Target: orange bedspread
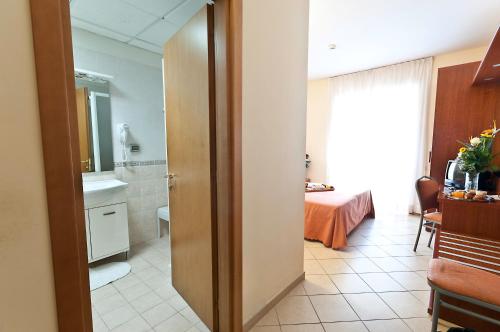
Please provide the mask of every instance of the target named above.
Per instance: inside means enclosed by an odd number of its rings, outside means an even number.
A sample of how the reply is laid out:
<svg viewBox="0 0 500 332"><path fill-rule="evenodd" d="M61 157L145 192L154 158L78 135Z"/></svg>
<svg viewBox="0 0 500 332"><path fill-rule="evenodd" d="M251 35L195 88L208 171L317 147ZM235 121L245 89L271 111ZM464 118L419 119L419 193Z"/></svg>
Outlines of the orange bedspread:
<svg viewBox="0 0 500 332"><path fill-rule="evenodd" d="M355 194L349 194L344 192L334 191L328 192L311 192L305 194L305 223L304 238L310 240L320 240L325 246L337 249L342 248L347 246L347 235L367 216L374 217L375 215L371 192L367 191Z"/></svg>

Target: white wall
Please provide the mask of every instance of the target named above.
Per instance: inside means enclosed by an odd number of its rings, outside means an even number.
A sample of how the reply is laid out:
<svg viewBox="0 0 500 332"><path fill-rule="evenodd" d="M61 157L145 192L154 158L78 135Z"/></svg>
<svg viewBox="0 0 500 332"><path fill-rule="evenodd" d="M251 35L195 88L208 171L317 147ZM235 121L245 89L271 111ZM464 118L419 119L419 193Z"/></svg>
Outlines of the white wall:
<svg viewBox="0 0 500 332"><path fill-rule="evenodd" d="M328 125L330 110L330 104L328 86L328 78L317 80L312 80L308 82L307 137L307 152L311 154L312 163L310 168L307 173L312 181L323 182L326 178L325 143L327 139L328 131ZM476 48L463 50L434 56L433 61L433 69L428 114L427 131L428 135L426 139L428 150L432 150L432 140L434 121L438 68L478 61L482 61L487 51L487 46ZM429 174L430 170L429 162L426 167L426 173ZM323 156L318 156L318 154L323 154Z"/></svg>
<svg viewBox="0 0 500 332"><path fill-rule="evenodd" d="M142 151L135 153L129 153L129 160L141 161L166 159L163 106L163 88L161 62L161 56L126 44L79 29L73 28L73 44L75 68L83 69L111 75L110 86L112 121L114 162L122 161L120 144L116 124L124 122L130 125L130 138L129 143L139 143Z"/></svg>
<svg viewBox="0 0 500 332"><path fill-rule="evenodd" d="M310 80L308 83L307 110L307 129L306 152L309 154L312 161L307 171L307 177L313 182L317 182L324 183L326 179L326 167L325 169L326 160L327 132L330 119L330 112L329 83L327 78L322 80Z"/></svg>
<svg viewBox="0 0 500 332"><path fill-rule="evenodd" d="M57 322L46 196L35 70L29 4L29 0L1 0L0 5L0 42L2 49L0 64L0 148L2 152L0 168L0 236L0 331L29 331L52 332L57 331Z"/></svg>
<svg viewBox="0 0 500 332"><path fill-rule="evenodd" d="M285 6L281 0L243 0L243 135L242 139L243 161L243 312L245 323L303 273L303 231L305 133L307 74L308 0L289 0Z"/></svg>

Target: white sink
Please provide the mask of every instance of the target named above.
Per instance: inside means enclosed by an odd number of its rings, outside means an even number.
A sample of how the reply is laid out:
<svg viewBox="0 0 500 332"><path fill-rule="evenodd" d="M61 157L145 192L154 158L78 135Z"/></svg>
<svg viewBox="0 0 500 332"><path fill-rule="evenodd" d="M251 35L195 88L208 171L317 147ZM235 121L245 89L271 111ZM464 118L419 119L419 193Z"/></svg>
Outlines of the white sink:
<svg viewBox="0 0 500 332"><path fill-rule="evenodd" d="M126 195L125 190L128 185L127 183L114 179L105 179L107 180L87 181L83 181L84 203L86 209L95 207L108 205L122 203L126 202Z"/></svg>
<svg viewBox="0 0 500 332"><path fill-rule="evenodd" d="M114 179L109 179L111 180L90 181L86 182L88 181L83 182L83 190L84 194L88 194L100 191L103 191L110 190L118 188L127 187L128 185L127 183Z"/></svg>

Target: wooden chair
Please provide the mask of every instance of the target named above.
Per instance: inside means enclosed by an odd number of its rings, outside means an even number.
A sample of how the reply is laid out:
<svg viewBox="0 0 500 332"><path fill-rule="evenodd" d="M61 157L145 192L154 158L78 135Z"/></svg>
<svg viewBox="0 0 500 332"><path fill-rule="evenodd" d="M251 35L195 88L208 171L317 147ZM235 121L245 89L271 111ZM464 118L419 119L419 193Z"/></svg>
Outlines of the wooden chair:
<svg viewBox="0 0 500 332"><path fill-rule="evenodd" d="M434 296L432 320L432 332L436 332L437 330L440 308L442 306L449 309L487 321L500 327L500 321L452 304L446 302L442 300L441 295L447 296L480 306L500 313L500 277L496 274L487 271L451 261L451 260L435 258L430 261L428 273L428 282L430 286L434 291Z"/></svg>
<svg viewBox="0 0 500 332"><path fill-rule="evenodd" d="M442 214L437 211L439 206L438 200L439 188L438 182L432 178L427 176L423 176L417 180L415 185L421 209L421 214L418 232L413 250L416 251L421 233L423 227L431 227L431 234L428 243L429 248L435 232L436 225L440 226L442 219Z"/></svg>

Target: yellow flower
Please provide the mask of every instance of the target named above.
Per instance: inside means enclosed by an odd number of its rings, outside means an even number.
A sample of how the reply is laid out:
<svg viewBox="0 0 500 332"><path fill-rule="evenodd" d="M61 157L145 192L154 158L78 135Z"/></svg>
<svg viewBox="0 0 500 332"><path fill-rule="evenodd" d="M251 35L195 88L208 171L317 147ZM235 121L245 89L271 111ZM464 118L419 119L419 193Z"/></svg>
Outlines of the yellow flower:
<svg viewBox="0 0 500 332"><path fill-rule="evenodd" d="M492 138L493 137L492 134L485 133L481 133L481 135L479 136L487 138Z"/></svg>
<svg viewBox="0 0 500 332"><path fill-rule="evenodd" d="M482 135L490 135L492 134L494 130L492 129L488 129L484 130L481 134Z"/></svg>
<svg viewBox="0 0 500 332"><path fill-rule="evenodd" d="M461 153L463 153L467 151L468 150L464 147L461 147L459 151Z"/></svg>

